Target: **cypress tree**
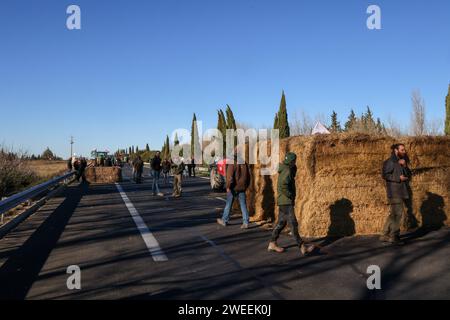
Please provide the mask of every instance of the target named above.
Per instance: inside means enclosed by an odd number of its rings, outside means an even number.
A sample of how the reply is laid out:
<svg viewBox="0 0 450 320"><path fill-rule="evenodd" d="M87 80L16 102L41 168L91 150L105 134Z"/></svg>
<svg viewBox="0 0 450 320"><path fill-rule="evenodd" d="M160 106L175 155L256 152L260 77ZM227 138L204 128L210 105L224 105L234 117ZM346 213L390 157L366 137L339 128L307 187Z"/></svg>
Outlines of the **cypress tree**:
<svg viewBox="0 0 450 320"><path fill-rule="evenodd" d="M334 111L333 110L331 117L331 122L330 131L334 133L338 133L342 131L340 123L337 118L337 113Z"/></svg>
<svg viewBox="0 0 450 320"><path fill-rule="evenodd" d="M237 128L235 120L234 115L229 105L227 105L226 112L226 128L228 129L232 129L236 130Z"/></svg>
<svg viewBox="0 0 450 320"><path fill-rule="evenodd" d="M356 115L355 114L353 110L352 108L349 116L347 121L344 126L344 130L347 132L351 131L352 127L354 126L357 121Z"/></svg>
<svg viewBox="0 0 450 320"><path fill-rule="evenodd" d="M165 154L165 158L169 159L170 157L170 144L168 135L166 135L166 139L165 146L166 144Z"/></svg>
<svg viewBox="0 0 450 320"><path fill-rule="evenodd" d="M287 109L286 104L286 100L284 90L282 93L278 115L278 119L279 137L280 139L289 137L290 135L290 130L288 120Z"/></svg>
<svg viewBox="0 0 450 320"><path fill-rule="evenodd" d="M147 142L146 147L146 149L145 149L147 152L150 151L149 145Z"/></svg>
<svg viewBox="0 0 450 320"><path fill-rule="evenodd" d="M450 136L450 84L448 90L448 94L446 97L446 112L445 129L445 134L449 136Z"/></svg>
<svg viewBox="0 0 450 320"><path fill-rule="evenodd" d="M139 149L137 145L136 148L136 153L139 153Z"/></svg>
<svg viewBox="0 0 450 320"><path fill-rule="evenodd" d="M180 142L179 141L177 133L175 133L174 144L175 145L179 145Z"/></svg>
<svg viewBox="0 0 450 320"><path fill-rule="evenodd" d="M224 113L220 108L218 111L218 122L217 129L222 133L223 137L224 141L225 139L225 138L227 126Z"/></svg>
<svg viewBox="0 0 450 320"><path fill-rule="evenodd" d="M225 116L223 110L219 109L218 112L218 123L217 128L220 133L221 131L222 137L222 143L223 153L225 153L226 147L226 132L227 126Z"/></svg>
<svg viewBox="0 0 450 320"><path fill-rule="evenodd" d="M194 112L193 117L191 129L191 157L194 158L195 156L194 150L196 149L198 153L199 151L200 153L201 147L199 139L199 135L198 130L197 121L195 113Z"/></svg>
<svg viewBox="0 0 450 320"><path fill-rule="evenodd" d="M275 114L273 129L279 129L278 113Z"/></svg>
<svg viewBox="0 0 450 320"><path fill-rule="evenodd" d="M128 149L128 154L131 155L132 153L132 149L130 146Z"/></svg>

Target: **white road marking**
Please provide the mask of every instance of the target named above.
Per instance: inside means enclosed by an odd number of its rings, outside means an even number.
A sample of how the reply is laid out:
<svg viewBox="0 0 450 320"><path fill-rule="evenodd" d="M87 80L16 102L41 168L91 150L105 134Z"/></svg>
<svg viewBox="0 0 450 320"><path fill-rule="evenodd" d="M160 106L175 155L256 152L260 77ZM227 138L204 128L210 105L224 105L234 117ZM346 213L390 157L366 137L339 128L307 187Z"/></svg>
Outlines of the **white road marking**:
<svg viewBox="0 0 450 320"><path fill-rule="evenodd" d="M215 197L216 199L221 200L225 202L227 201L227 200L220 197Z"/></svg>
<svg viewBox="0 0 450 320"><path fill-rule="evenodd" d="M121 185L117 183L115 183L116 186L125 204L137 227L154 261L158 261L159 262L168 260L168 258L160 247L158 242L154 236L148 228L141 216L127 196L123 189Z"/></svg>
<svg viewBox="0 0 450 320"><path fill-rule="evenodd" d="M206 179L206 180L210 180L210 178L208 177L199 176L199 178Z"/></svg>

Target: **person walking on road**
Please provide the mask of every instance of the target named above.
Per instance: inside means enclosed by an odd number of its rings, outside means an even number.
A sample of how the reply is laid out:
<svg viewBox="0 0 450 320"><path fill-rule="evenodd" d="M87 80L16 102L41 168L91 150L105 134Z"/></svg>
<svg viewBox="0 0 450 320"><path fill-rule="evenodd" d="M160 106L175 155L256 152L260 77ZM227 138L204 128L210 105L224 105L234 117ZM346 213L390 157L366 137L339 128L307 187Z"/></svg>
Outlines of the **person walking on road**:
<svg viewBox="0 0 450 320"><path fill-rule="evenodd" d="M169 175L171 167L171 164L169 160L165 159L164 159L162 163L162 167L163 183L164 185L168 185L169 181Z"/></svg>
<svg viewBox="0 0 450 320"><path fill-rule="evenodd" d="M286 156L284 162L279 165L278 174L279 172L277 187L277 191L278 195L277 200L277 204L279 209L278 222L273 230L271 240L268 247L268 251L273 251L279 253L286 251L282 247L278 246L277 241L281 232L285 227L288 224L295 239L302 255L305 255L313 251L314 247L306 244L300 236L298 230L298 222L295 213L294 208L296 193L295 181L296 169L296 159L297 157L295 153L289 152Z"/></svg>
<svg viewBox="0 0 450 320"><path fill-rule="evenodd" d="M408 167L407 154L404 144L399 143L392 146L392 156L383 163L382 176L386 183L386 189L388 201L390 208L390 213L386 220L380 240L388 243L400 245L404 243L400 239L400 226L402 215L404 211L404 205L406 205L410 197L409 190L409 181L411 177L411 172Z"/></svg>
<svg viewBox="0 0 450 320"><path fill-rule="evenodd" d="M194 157L192 160L191 158L191 166L192 176L195 177L196 177L195 170L196 166Z"/></svg>
<svg viewBox="0 0 450 320"><path fill-rule="evenodd" d="M217 223L223 226L227 226L230 218L230 214L232 207L233 202L235 198L238 198L240 204L242 215L243 222L241 228L242 229L248 229L249 223L249 214L247 209L246 200L246 191L250 184L250 171L247 163L237 164L237 157L235 157L234 163L227 165L226 172L226 179L227 199L224 211L222 217L217 219Z"/></svg>
<svg viewBox="0 0 450 320"><path fill-rule="evenodd" d="M176 198L180 197L182 192L182 179L183 173L185 169L185 165L183 159L184 158L179 158L175 160L173 166L172 164L174 177L173 186L173 193L172 195Z"/></svg>
<svg viewBox="0 0 450 320"><path fill-rule="evenodd" d="M142 176L144 165L144 163L139 155L138 155L134 161L134 172L135 182L138 184L142 183Z"/></svg>
<svg viewBox="0 0 450 320"><path fill-rule="evenodd" d="M132 173L132 180L136 182L136 172L135 167L136 169L136 164L137 158L135 158L131 161Z"/></svg>
<svg viewBox="0 0 450 320"><path fill-rule="evenodd" d="M158 182L159 182L161 169L162 169L161 164L160 151L156 152L155 156L151 161L151 167L153 180L152 185L152 191L153 195L164 196L164 194L160 192Z"/></svg>

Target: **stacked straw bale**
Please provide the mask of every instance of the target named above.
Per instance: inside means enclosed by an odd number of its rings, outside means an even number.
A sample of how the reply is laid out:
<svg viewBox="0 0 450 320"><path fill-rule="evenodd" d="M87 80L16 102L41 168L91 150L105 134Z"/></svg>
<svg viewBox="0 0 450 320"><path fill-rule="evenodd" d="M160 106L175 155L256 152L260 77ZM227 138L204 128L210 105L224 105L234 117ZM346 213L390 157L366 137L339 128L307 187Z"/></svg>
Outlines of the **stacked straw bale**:
<svg viewBox="0 0 450 320"><path fill-rule="evenodd" d="M300 224L300 234L309 237L363 235L380 233L385 219L389 212L384 181L381 176L382 162L390 157L391 145L397 142L394 138L363 135L334 134L303 137L291 137L280 141L280 162L288 151L297 154L297 165L296 186L297 190L295 212ZM410 137L401 141L406 147L411 162L410 167L414 174L411 182L412 200L412 212L405 214L403 230L414 221L423 226L436 227L450 224L450 137ZM277 192L277 175L265 176L260 175L261 164L251 165L252 175L252 182L247 194L248 207L252 216L252 221L275 220L279 211L276 204Z"/></svg>

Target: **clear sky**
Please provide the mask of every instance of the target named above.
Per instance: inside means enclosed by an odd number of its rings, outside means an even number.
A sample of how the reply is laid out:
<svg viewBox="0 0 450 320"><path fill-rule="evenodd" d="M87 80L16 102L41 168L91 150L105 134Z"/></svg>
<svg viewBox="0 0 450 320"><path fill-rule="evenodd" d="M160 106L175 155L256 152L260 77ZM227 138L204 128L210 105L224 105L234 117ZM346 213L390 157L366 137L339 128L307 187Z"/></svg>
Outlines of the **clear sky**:
<svg viewBox="0 0 450 320"><path fill-rule="evenodd" d="M288 114L303 109L313 117L320 113L327 116L335 109L343 123L351 107L359 114L370 104L375 114L385 120L390 115L399 122L410 122L410 92L417 87L426 99L428 118L444 118L444 101L450 79L450 1L446 0L372 0L315 0L177 0L108 0L0 0L0 144L40 154L47 145L60 156L69 156L69 136L75 136L75 152L86 155L94 148L114 150L136 144L143 148L148 141L152 149L161 147L166 134L177 128L189 128L194 111L207 129L216 126L216 109L230 103L237 120L258 126L271 125L278 106L282 89L286 91ZM82 29L69 31L66 27L66 9L71 4L80 5ZM366 9L371 4L380 5L382 12L382 30L368 30Z"/></svg>

